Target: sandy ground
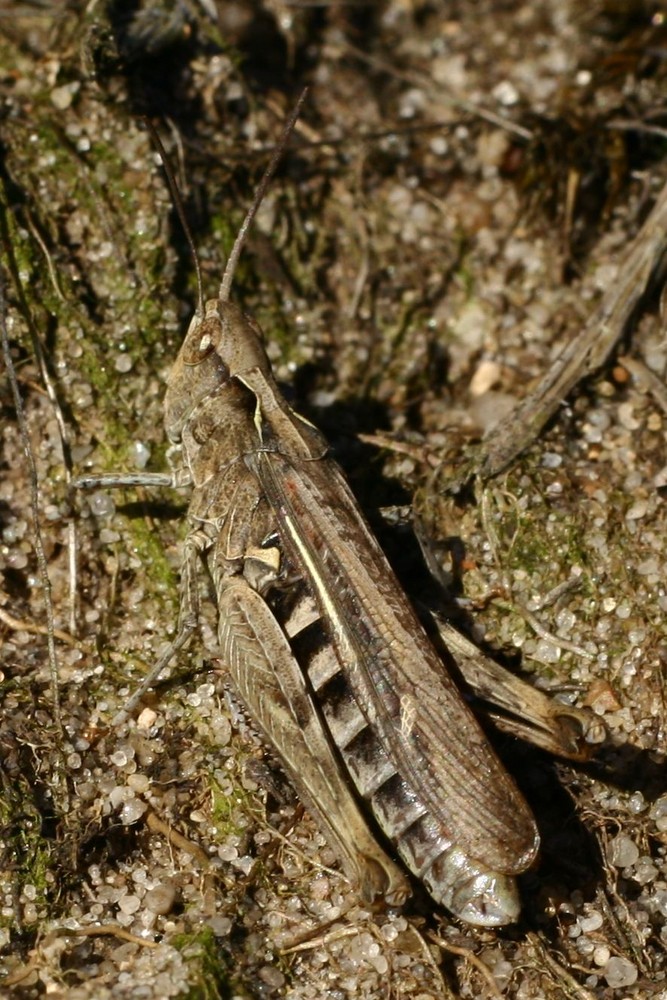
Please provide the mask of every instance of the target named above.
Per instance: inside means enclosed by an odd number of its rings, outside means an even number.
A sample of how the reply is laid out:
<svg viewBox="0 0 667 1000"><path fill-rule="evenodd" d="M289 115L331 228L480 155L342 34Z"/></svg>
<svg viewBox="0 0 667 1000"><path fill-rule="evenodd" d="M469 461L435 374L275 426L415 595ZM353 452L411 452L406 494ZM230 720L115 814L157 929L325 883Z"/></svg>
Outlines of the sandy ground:
<svg viewBox="0 0 667 1000"><path fill-rule="evenodd" d="M2 382L0 763L1 992L20 997L375 998L666 998L667 786L665 774L666 350L658 286L642 303L609 362L572 392L531 448L499 475L453 496L448 486L475 444L530 391L620 276L619 263L667 179L664 84L667 28L656 6L640 3L453 3L388 0L374 4L221 3L35 3L0 6L0 211L5 317L30 448L29 461L9 381ZM167 376L197 299L192 264L159 164L138 116L159 117L201 258L207 294L214 294L228 250L288 109L305 83L310 88L302 118L262 209L235 284L236 299L261 322L276 373L295 407L323 428L413 602L445 611L500 660L566 702L589 705L606 720L610 740L596 762L574 767L506 738L497 745L535 812L543 842L540 864L521 879L522 922L504 931L478 931L456 922L417 896L400 911L366 909L230 690L214 648L214 605L206 603L202 633L131 721L113 723L114 715L174 635L187 494L140 489L69 496L67 472L166 469L161 403ZM412 526L431 544L447 594L426 573ZM46 571L50 581L57 659L48 657ZM71 596L71 532L78 567Z"/></svg>

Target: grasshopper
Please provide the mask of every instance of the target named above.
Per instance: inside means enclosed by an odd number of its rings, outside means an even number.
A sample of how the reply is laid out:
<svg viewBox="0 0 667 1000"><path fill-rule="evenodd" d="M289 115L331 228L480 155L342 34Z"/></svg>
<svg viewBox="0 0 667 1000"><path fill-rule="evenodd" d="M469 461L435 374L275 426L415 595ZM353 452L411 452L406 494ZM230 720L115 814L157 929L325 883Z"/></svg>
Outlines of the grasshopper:
<svg viewBox="0 0 667 1000"><path fill-rule="evenodd" d="M149 485L192 488L181 575L181 604L177 637L131 700L131 708L198 627L198 575L202 559L208 568L217 600L219 645L234 687L337 854L346 873L368 903L382 896L391 906L403 903L411 888L396 854L438 903L471 925L496 926L516 920L520 911L516 879L536 858L540 839L533 816L444 667L365 520L321 433L288 405L276 384L257 324L229 299L234 271L249 228L298 115L300 102L289 120L227 261L217 298L204 302L200 282L199 303L168 381L164 404L166 434L171 444L172 473L79 477L76 487ZM589 725L585 714L553 703L491 662L448 626L442 626L443 637L459 654L462 670L487 699L498 689L505 724L564 755L580 755L579 730Z"/></svg>

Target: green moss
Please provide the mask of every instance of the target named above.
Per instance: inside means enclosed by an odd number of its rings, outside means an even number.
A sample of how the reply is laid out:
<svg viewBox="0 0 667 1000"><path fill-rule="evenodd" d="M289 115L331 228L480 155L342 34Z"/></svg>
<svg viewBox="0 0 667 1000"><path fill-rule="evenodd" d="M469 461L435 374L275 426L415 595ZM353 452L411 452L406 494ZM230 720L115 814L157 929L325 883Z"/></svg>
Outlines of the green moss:
<svg viewBox="0 0 667 1000"><path fill-rule="evenodd" d="M546 567L558 563L566 575L572 565L585 566L587 562L587 554L581 531L581 525L567 512L561 516L550 514L544 509L530 512L519 520L513 544L508 554L508 568L515 570L522 570L529 574L543 575ZM548 527L545 531L545 522L549 515Z"/></svg>
<svg viewBox="0 0 667 1000"><path fill-rule="evenodd" d="M0 799L0 817L3 833L2 863L4 868L13 872L13 887L17 900L28 885L35 892L31 894L33 904L42 915L49 907L53 881L47 876L55 870L54 842L43 835L44 821L33 800L33 790L25 780L20 780L10 793L7 789ZM14 927L16 921L13 914L7 915L2 920L3 926ZM15 929L22 931L22 926Z"/></svg>
<svg viewBox="0 0 667 1000"><path fill-rule="evenodd" d="M230 981L227 961L211 929L206 927L194 933L177 935L169 942L180 952L187 963L190 974L190 985L186 992L180 994L180 1000L225 1000L233 996L243 996Z"/></svg>
<svg viewBox="0 0 667 1000"><path fill-rule="evenodd" d="M530 575L543 575L545 567L557 563L566 570L571 566L587 567L590 560L585 535L586 527L583 523L574 498L570 501L568 496L549 504L545 499L548 484L534 472L532 485L526 487L524 470L519 482L513 477L508 482L509 495L518 496L527 491L532 499L528 508L512 503L503 506L500 516L494 525L501 541L507 568L511 570L521 570Z"/></svg>
<svg viewBox="0 0 667 1000"><path fill-rule="evenodd" d="M470 259L470 255L467 238L462 232L458 232L456 242L456 256L458 260L458 265L455 272L454 277L457 282L464 290L467 301L473 300L475 293L475 276L476 268Z"/></svg>
<svg viewBox="0 0 667 1000"><path fill-rule="evenodd" d="M210 228L213 245L218 249L220 272L220 279L222 276L222 270L233 245L243 218L244 210L238 215L232 216L226 209L210 217ZM243 254L239 262L237 273L241 284L241 276L244 272Z"/></svg>
<svg viewBox="0 0 667 1000"><path fill-rule="evenodd" d="M28 833L23 829L21 835L25 860L23 867L23 875L22 882L24 886L31 885L35 887L43 902L48 891L49 883L47 876L52 869L52 852L51 845L40 834L41 821L36 818L34 825L34 832ZM39 898L34 901L39 904Z"/></svg>
<svg viewBox="0 0 667 1000"><path fill-rule="evenodd" d="M256 803L251 794L242 788L239 782L235 783L234 791L229 795L223 792L215 778L211 775L211 821L218 831L218 835L221 840L228 836L236 836L241 835L245 832L247 824L243 821L242 817L255 814L257 810ZM239 772L243 770L243 751L237 751L235 755L236 766Z"/></svg>
<svg viewBox="0 0 667 1000"><path fill-rule="evenodd" d="M132 526L132 538L136 555L141 561L154 582L163 590L169 592L173 591L176 585L176 576L172 567L166 557L160 538L143 519L137 519Z"/></svg>
<svg viewBox="0 0 667 1000"><path fill-rule="evenodd" d="M138 232L134 224L137 213L150 220L149 207L141 201L148 192L136 184L137 175L121 157L114 141L93 143L84 156L79 155L53 122L52 110L47 107L33 119L29 131L21 122L14 123L6 171L23 193L23 201L2 191L2 208L5 221L5 246L11 246L17 292L25 299L23 311L31 310L34 324L40 329L44 313L57 317L64 338L83 326L85 335L79 342L83 353L79 368L97 392L102 405L108 395L116 396L118 374L105 361L111 344L123 338L134 361L146 361L154 347L163 343L162 303L165 297L159 292L164 281L164 251L158 244L159 223L154 219L153 232ZM58 266L62 243L74 238L65 228L74 218L63 208L60 215L46 211L35 218L28 217L23 207L41 206L45 202L76 206L76 218L84 228L82 239L86 247L87 229L103 234L113 247L113 253L101 254L85 257L83 248L75 245L79 273ZM104 299L95 304L97 322L90 322L90 296L100 291ZM44 268L44 258L49 246L53 248L50 269ZM47 271L54 273L63 295L59 295ZM114 314L105 316L107 301ZM41 232L42 247L34 234ZM129 223L124 227L117 220L124 219ZM67 194L61 189L67 183Z"/></svg>

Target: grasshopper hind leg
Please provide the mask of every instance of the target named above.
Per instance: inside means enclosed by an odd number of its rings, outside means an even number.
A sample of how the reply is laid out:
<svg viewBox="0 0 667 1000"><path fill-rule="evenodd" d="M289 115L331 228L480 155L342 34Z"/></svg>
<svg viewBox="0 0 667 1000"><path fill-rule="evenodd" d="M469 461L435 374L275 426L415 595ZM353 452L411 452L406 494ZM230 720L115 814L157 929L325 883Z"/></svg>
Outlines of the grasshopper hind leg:
<svg viewBox="0 0 667 1000"><path fill-rule="evenodd" d="M277 752L303 803L316 819L341 861L348 878L359 887L364 901L370 905L381 896L391 905L402 905L409 892L408 883L401 871L378 844L362 814L339 761L334 753L303 673L294 657L287 638L264 600L242 576L230 576L219 584L219 637L224 662L236 690L269 744Z"/></svg>

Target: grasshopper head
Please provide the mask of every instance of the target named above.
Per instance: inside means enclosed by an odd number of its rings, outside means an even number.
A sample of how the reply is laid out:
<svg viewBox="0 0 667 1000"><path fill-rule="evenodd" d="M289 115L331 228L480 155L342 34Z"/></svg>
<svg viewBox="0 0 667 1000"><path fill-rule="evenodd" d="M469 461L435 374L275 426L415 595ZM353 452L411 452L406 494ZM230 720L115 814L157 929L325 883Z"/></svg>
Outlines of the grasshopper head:
<svg viewBox="0 0 667 1000"><path fill-rule="evenodd" d="M185 425L197 414L207 411L206 427L210 428L215 410L215 421L231 425L235 419L239 427L248 426L248 416L256 432L258 446L274 448L293 458L317 459L326 453L327 445L318 431L305 419L292 411L276 385L258 326L235 305L223 299L206 301L203 318L195 314L170 377L165 400L165 424L170 441L179 444Z"/></svg>
<svg viewBox="0 0 667 1000"><path fill-rule="evenodd" d="M243 406L248 397L235 379L250 370L258 371L270 378L270 365L263 345L259 328L234 304L215 299L206 302L204 316L196 314L192 320L170 376L165 397L165 426L171 442L178 442L185 425L200 405L227 390L226 400L230 406Z"/></svg>
<svg viewBox="0 0 667 1000"><path fill-rule="evenodd" d="M177 359L185 366L199 371L195 373L198 380L207 369L213 367L227 378L242 376L246 371L256 368L266 375L270 373L270 364L263 345L261 332L257 324L232 303L216 299L206 301L204 317L194 316Z"/></svg>
<svg viewBox="0 0 667 1000"><path fill-rule="evenodd" d="M271 376L271 367L263 342L263 335L258 325L237 306L231 302L219 299L206 302L206 321L211 325L206 329L211 338L211 343L219 358L226 366L231 378L242 378L244 374L251 370L257 370L267 378Z"/></svg>

